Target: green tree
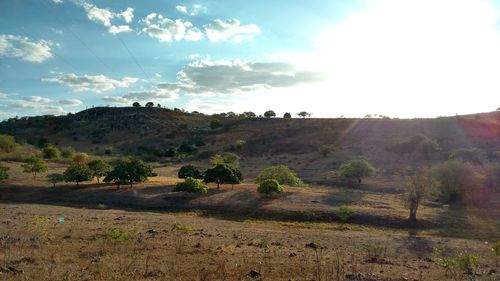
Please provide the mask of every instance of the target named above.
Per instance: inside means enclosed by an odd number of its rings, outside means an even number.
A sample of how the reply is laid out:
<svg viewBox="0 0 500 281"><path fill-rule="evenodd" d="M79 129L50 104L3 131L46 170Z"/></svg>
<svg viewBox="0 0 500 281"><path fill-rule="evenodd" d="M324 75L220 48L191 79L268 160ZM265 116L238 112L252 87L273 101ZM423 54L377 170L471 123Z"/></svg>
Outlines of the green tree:
<svg viewBox="0 0 500 281"><path fill-rule="evenodd" d="M240 158L237 154L230 152L223 152L225 153L215 155L210 158L210 162L212 165L223 164L227 164L235 168L239 168L239 162Z"/></svg>
<svg viewBox="0 0 500 281"><path fill-rule="evenodd" d="M73 163L66 169L64 173L64 177L66 182L76 182L76 186L78 187L80 182L93 180L92 179L92 172L88 166L84 164Z"/></svg>
<svg viewBox="0 0 500 281"><path fill-rule="evenodd" d="M367 160L362 158L354 158L345 163L341 165L339 171L342 178L352 179L356 179L358 182L358 184L361 184L363 178L371 176L375 174L376 170L374 166Z"/></svg>
<svg viewBox="0 0 500 281"><path fill-rule="evenodd" d="M139 102L135 102L131 105L134 107L141 107L140 103Z"/></svg>
<svg viewBox="0 0 500 281"><path fill-rule="evenodd" d="M33 179L36 180L36 177L38 173L47 172L48 168L45 163L41 158L34 156L30 156L32 157L28 157L25 161L25 164L22 165L24 174L25 173L30 173L33 175Z"/></svg>
<svg viewBox="0 0 500 281"><path fill-rule="evenodd" d="M100 178L106 176L112 169L112 168L108 163L104 161L99 159L100 160L93 160L91 161L87 164L90 169L92 172L93 177L96 178L98 183L100 183Z"/></svg>
<svg viewBox="0 0 500 281"><path fill-rule="evenodd" d="M297 115L303 118L309 117L313 114L305 111L300 111L302 112L297 113Z"/></svg>
<svg viewBox="0 0 500 281"><path fill-rule="evenodd" d="M5 180L9 178L9 176L7 172L10 169L7 167L3 166L2 162L1 164L0 162L0 181L1 181Z"/></svg>
<svg viewBox="0 0 500 281"><path fill-rule="evenodd" d="M281 193L284 191L284 187L281 185L280 185L278 181L274 179L268 179L259 184L259 185L257 188L257 192L264 194Z"/></svg>
<svg viewBox="0 0 500 281"><path fill-rule="evenodd" d="M150 108L154 107L154 103L152 102L147 102L145 105L145 107L149 107Z"/></svg>
<svg viewBox="0 0 500 281"><path fill-rule="evenodd" d="M18 144L16 142L14 137L9 135L1 134L0 135L0 154L1 152L6 153L13 152L18 146Z"/></svg>
<svg viewBox="0 0 500 281"><path fill-rule="evenodd" d="M57 183L65 181L65 176L62 174L57 173L53 173L48 175L47 176L48 181L52 183L54 188L55 188Z"/></svg>
<svg viewBox="0 0 500 281"><path fill-rule="evenodd" d="M132 189L134 183L142 182L146 181L149 177L158 176L153 171L151 166L138 159L126 159L124 160L120 160L113 170L107 174L104 180L106 182L111 182L120 183L125 182L129 184Z"/></svg>
<svg viewBox="0 0 500 281"><path fill-rule="evenodd" d="M82 152L74 154L72 161L77 164L83 165L83 164L87 163L88 159L88 155L85 153Z"/></svg>
<svg viewBox="0 0 500 281"><path fill-rule="evenodd" d="M61 155L62 158L69 159L73 158L73 157L76 152L73 148L68 146L69 147L63 147L60 149Z"/></svg>
<svg viewBox="0 0 500 281"><path fill-rule="evenodd" d="M178 172L178 178L188 178L188 177L197 179L201 179L203 178L201 173L199 169L196 166L192 165L184 165L186 166L182 166Z"/></svg>
<svg viewBox="0 0 500 281"><path fill-rule="evenodd" d="M269 179L274 179L278 181L280 185L299 186L303 185L302 180L297 176L295 172L288 167L284 165L275 165L277 166L272 166L265 169L260 172L256 179L256 183L261 183Z"/></svg>
<svg viewBox="0 0 500 281"><path fill-rule="evenodd" d="M220 121L218 120L214 120L216 119L212 120L211 120L210 124L210 128L212 129L216 129L220 127L221 127Z"/></svg>
<svg viewBox="0 0 500 281"><path fill-rule="evenodd" d="M175 189L174 187L173 192L177 192L184 191L192 193L207 193L208 189L207 185L203 184L200 180L192 178L193 177L186 177L184 181L176 184Z"/></svg>
<svg viewBox="0 0 500 281"><path fill-rule="evenodd" d="M285 112L287 113L284 113L283 118L288 119L292 118L291 117L291 114L289 112Z"/></svg>
<svg viewBox="0 0 500 281"><path fill-rule="evenodd" d="M219 189L221 184L240 184L243 179L241 172L237 169L229 165L225 164L218 164L213 167L205 171L203 175L204 181L208 183L213 182L217 184L217 188Z"/></svg>
<svg viewBox="0 0 500 281"><path fill-rule="evenodd" d="M269 110L264 113L264 117L268 118L275 117L276 115L276 114L273 110Z"/></svg>
<svg viewBox="0 0 500 281"><path fill-rule="evenodd" d="M249 111L245 112L244 111L242 115L246 118L255 118L256 116L257 115L253 112Z"/></svg>
<svg viewBox="0 0 500 281"><path fill-rule="evenodd" d="M484 179L476 170L472 164L459 161L448 161L431 167L430 173L433 179L436 180L437 188L440 194L440 200L445 203L454 203L462 201L468 194L483 186Z"/></svg>
<svg viewBox="0 0 500 281"><path fill-rule="evenodd" d="M59 159L61 156L61 154L58 148L50 144L42 148L42 155L44 159L50 160L55 159Z"/></svg>

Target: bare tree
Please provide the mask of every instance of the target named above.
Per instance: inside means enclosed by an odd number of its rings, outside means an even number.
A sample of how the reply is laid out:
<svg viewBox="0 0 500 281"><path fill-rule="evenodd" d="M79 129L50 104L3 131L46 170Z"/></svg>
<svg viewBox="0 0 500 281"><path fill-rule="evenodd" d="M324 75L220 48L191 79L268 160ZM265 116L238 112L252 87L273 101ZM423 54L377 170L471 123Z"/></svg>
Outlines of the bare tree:
<svg viewBox="0 0 500 281"><path fill-rule="evenodd" d="M419 171L419 172L413 175L406 177L403 189L402 195L402 199L405 206L410 212L409 217L409 222L412 224L416 223L417 219L417 211L421 202L424 199L427 189L431 187L432 183L431 179L423 171Z"/></svg>

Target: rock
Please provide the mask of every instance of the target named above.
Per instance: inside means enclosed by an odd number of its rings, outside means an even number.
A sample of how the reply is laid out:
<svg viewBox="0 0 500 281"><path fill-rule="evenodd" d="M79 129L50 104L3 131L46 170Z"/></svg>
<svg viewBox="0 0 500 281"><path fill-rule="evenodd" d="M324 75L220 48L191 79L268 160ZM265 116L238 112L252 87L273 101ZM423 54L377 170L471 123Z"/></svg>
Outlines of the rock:
<svg viewBox="0 0 500 281"><path fill-rule="evenodd" d="M294 257L298 255L297 254L293 252L289 254L290 257Z"/></svg>
<svg viewBox="0 0 500 281"><path fill-rule="evenodd" d="M201 243L198 242L198 243L193 246L196 248L200 248L201 247Z"/></svg>
<svg viewBox="0 0 500 281"><path fill-rule="evenodd" d="M304 246L307 248L309 248L318 249L319 247L316 243L312 242L309 243Z"/></svg>
<svg viewBox="0 0 500 281"><path fill-rule="evenodd" d="M261 275L258 271L252 270L246 275L248 276L255 279L258 278L262 277L261 276Z"/></svg>
<svg viewBox="0 0 500 281"><path fill-rule="evenodd" d="M158 234L159 232L153 229L150 229L146 231L147 233L152 234Z"/></svg>
<svg viewBox="0 0 500 281"><path fill-rule="evenodd" d="M498 272L494 269L490 269L487 274L488 275L493 275L494 274Z"/></svg>

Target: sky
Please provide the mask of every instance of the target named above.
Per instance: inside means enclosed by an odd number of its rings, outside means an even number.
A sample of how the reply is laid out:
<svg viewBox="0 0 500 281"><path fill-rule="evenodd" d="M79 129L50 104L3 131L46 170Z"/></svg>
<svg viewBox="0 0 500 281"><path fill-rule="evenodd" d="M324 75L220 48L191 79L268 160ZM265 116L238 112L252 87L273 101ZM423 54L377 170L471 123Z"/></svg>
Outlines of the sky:
<svg viewBox="0 0 500 281"><path fill-rule="evenodd" d="M202 1L180 0L105 1L92 0L0 0L0 120L17 116L62 115L98 106L130 106L134 101L143 104L150 101L165 107L210 113L255 111L258 115L273 109L280 117L284 113L311 112L313 117L362 117L369 114L401 118L432 117L493 111L500 107L500 1L484 0L261 0Z"/></svg>

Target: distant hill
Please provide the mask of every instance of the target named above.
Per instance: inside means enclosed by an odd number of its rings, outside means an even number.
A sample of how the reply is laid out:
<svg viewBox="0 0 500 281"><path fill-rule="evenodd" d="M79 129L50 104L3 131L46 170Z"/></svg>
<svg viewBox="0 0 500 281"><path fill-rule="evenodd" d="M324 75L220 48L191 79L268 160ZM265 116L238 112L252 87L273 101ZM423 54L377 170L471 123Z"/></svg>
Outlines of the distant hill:
<svg viewBox="0 0 500 281"><path fill-rule="evenodd" d="M268 159L269 163L295 159L302 155L308 159L314 169L328 169L351 156L362 155L384 168L391 169L416 163L423 164L445 159L453 149L475 147L484 151L490 159L497 159L500 148L500 112L496 112L429 119L350 119L346 118L324 119L309 118L301 119L225 117L218 115L206 115L162 108L128 107L119 108L99 107L64 116L42 116L11 119L0 123L0 133L14 135L19 141L35 145L41 142L48 142L61 146L71 146L79 150L97 154L114 153L140 155L155 160L162 160L174 149L187 150L188 159L206 158L212 153L222 151L235 150L243 157ZM411 143L423 139L434 141L439 145L441 151L421 156L417 148L418 143ZM330 147L333 152L325 159L319 155L318 148L323 145Z"/></svg>

